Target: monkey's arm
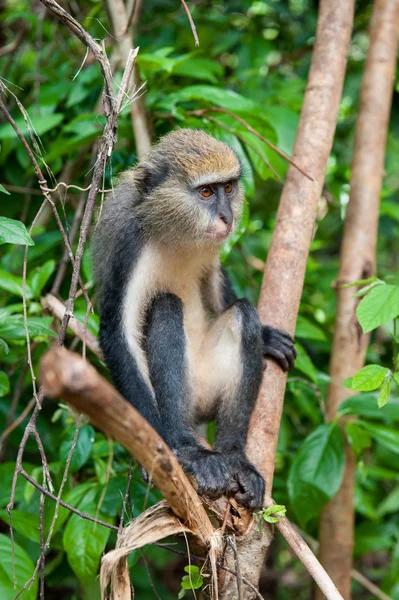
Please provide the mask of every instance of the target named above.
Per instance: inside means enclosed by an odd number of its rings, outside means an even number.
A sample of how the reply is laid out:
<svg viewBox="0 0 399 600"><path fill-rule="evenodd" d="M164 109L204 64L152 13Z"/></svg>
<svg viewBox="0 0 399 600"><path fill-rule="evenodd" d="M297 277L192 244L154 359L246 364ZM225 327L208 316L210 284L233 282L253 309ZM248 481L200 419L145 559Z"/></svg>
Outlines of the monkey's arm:
<svg viewBox="0 0 399 600"><path fill-rule="evenodd" d="M284 371L288 371L294 367L295 360L297 353L294 345L295 341L293 337L284 330L265 325L262 325L262 329L263 349L264 355L275 359L280 366ZM223 286L222 295L224 304L226 308L236 301L237 299L227 275L226 271L222 268L223 282Z"/></svg>

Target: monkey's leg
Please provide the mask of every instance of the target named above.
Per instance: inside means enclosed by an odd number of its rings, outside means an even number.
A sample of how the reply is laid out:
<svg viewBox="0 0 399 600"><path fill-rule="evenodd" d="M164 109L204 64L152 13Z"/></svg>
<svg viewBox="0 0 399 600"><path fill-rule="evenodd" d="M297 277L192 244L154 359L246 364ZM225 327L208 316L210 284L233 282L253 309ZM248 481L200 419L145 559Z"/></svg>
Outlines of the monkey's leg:
<svg viewBox="0 0 399 600"><path fill-rule="evenodd" d="M238 300L222 314L212 327L207 343L208 347L214 347L213 357L214 368L219 372L221 393L215 410L216 428L215 449L223 454L229 464L232 480L229 490L240 503L254 510L262 506L264 490L264 482L262 477L246 457L245 450L249 420L257 396L263 373L263 350L261 326L256 309L246 300Z"/></svg>
<svg viewBox="0 0 399 600"><path fill-rule="evenodd" d="M230 476L227 462L220 453L208 450L202 446L192 429L194 410L188 378L188 369L186 351L186 341L183 318L183 306L181 300L173 294L165 293L157 297L150 307L147 319L147 355L151 380L159 409L165 441L172 448L185 471L195 479L199 493L215 498L224 494L227 490Z"/></svg>

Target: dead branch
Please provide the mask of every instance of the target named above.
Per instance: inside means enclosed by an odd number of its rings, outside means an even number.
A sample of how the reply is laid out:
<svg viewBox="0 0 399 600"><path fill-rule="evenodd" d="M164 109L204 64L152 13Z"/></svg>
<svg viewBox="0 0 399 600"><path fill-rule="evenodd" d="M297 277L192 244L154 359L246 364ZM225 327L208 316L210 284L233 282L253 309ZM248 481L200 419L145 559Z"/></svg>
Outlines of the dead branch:
<svg viewBox="0 0 399 600"><path fill-rule="evenodd" d="M131 32L129 30L129 17L123 0L106 0L107 8L110 15L113 28L122 60L126 62L127 56L130 48L134 45ZM151 141L147 119L145 112L143 99L140 97L130 104L132 122L133 126L137 152L139 159L141 159L147 154L151 147ZM141 87L139 74L137 68L133 72L132 80L127 87L127 97L131 95Z"/></svg>
<svg viewBox="0 0 399 600"><path fill-rule="evenodd" d="M195 534L204 547L207 547L214 530L198 496L183 471L174 455L164 442L148 423L108 382L98 375L94 368L77 355L73 354L62 348L54 348L46 354L41 363L41 380L45 394L54 398L62 398L68 402L79 412L84 412L95 426L119 441L144 467L169 503L173 511Z"/></svg>
<svg viewBox="0 0 399 600"><path fill-rule="evenodd" d="M380 194L384 172L384 159L397 56L399 23L399 2L395 0L376 0L373 6L370 28L370 44L361 86L359 110L355 133L354 149L350 185L350 196L343 233L338 281L342 283L349 283L375 275L376 250ZM353 502L356 459L348 445L346 451L346 465L342 484L338 493L322 512L320 524L320 558L346 600L351 597L351 572L354 537L354 513ZM328 420L335 419L340 402L352 394L341 384L347 377L352 376L364 365L369 336L362 334L356 316L356 310L359 299L354 297L355 288L337 287L337 312L330 367L331 382L328 389L327 406ZM321 600L320 593L315 596Z"/></svg>
<svg viewBox="0 0 399 600"><path fill-rule="evenodd" d="M85 340L88 347L98 358L103 359L97 338L89 331L87 331L82 323L73 317L68 323L68 327L79 339L83 341ZM53 295L49 294L42 298L41 302L43 309L48 311L58 319L61 321L64 317L66 309L66 305Z"/></svg>
<svg viewBox="0 0 399 600"><path fill-rule="evenodd" d="M195 47L200 45L198 36L195 24L190 12L190 11L185 0L181 0L181 2L186 12L190 25L193 35L195 43Z"/></svg>

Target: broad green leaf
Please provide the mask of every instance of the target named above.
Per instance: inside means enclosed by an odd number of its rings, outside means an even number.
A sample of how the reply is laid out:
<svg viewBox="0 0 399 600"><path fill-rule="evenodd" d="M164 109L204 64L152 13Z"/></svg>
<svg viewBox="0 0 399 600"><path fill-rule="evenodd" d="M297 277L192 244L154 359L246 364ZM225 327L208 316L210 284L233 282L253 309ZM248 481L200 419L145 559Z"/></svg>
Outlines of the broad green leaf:
<svg viewBox="0 0 399 600"><path fill-rule="evenodd" d="M63 545L66 552L69 564L81 583L86 586L93 582L98 575L100 560L110 534L110 529L79 517L80 516L73 514L67 524L63 536ZM91 516L97 516L97 507L95 503L80 505L80 509ZM97 518L104 519L104 516L100 514Z"/></svg>
<svg viewBox="0 0 399 600"><path fill-rule="evenodd" d="M195 85L183 88L177 91L174 96L176 102L185 102L191 100L196 100L205 101L211 104L224 108L233 112L247 112L256 114L259 113L259 106L253 101L230 90L204 85Z"/></svg>
<svg viewBox="0 0 399 600"><path fill-rule="evenodd" d="M40 136L57 126L63 119L64 115L59 113L55 113L49 115L33 117L32 122L32 126L37 135ZM12 139L13 138L17 139L17 135L12 127L9 123L0 125L0 140ZM28 128L24 118L14 119L19 129L24 136L30 135L29 134Z"/></svg>
<svg viewBox="0 0 399 600"><path fill-rule="evenodd" d="M23 535L28 539L34 541L32 542L40 543L39 515L37 515L20 510L12 510L12 521L13 529ZM4 510L0 510L0 518L9 525L9 514Z"/></svg>
<svg viewBox="0 0 399 600"><path fill-rule="evenodd" d="M12 219L5 217L0 217L0 244L10 243L24 245L33 246L34 243L27 231L25 226L22 222Z"/></svg>
<svg viewBox="0 0 399 600"><path fill-rule="evenodd" d="M196 79L203 80L216 84L218 83L219 79L223 74L223 69L219 63L215 61L202 57L194 57L179 61L172 67L172 75L185 76Z"/></svg>
<svg viewBox="0 0 399 600"><path fill-rule="evenodd" d="M302 316L298 316L295 334L295 336L301 338L305 339L321 341L325 341L326 337L322 329L318 326L310 321L306 318Z"/></svg>
<svg viewBox="0 0 399 600"><path fill-rule="evenodd" d="M10 389L10 385L9 380L7 375L4 371L0 371L0 397L2 397L9 393Z"/></svg>
<svg viewBox="0 0 399 600"><path fill-rule="evenodd" d="M9 462L0 464L0 509L6 506L10 500L11 491L15 468L15 462ZM26 480L19 476L17 482L15 499L16 503L22 500L26 483ZM32 471L33 465L24 462L24 469L30 474Z"/></svg>
<svg viewBox="0 0 399 600"><path fill-rule="evenodd" d="M3 600L14 600L17 593L32 576L35 568L33 563L28 554L18 544L14 543L14 564L15 574L17 581L17 590L14 589L12 570L12 547L10 539L6 536L0 533L0 598ZM22 600L36 600L38 592L38 580L37 578L30 589L27 589L18 597Z"/></svg>
<svg viewBox="0 0 399 600"><path fill-rule="evenodd" d="M4 186L0 184L0 192L6 194L6 195L10 195L10 192L4 188Z"/></svg>
<svg viewBox="0 0 399 600"><path fill-rule="evenodd" d="M397 514L399 511L399 484L387 495L377 508L377 513L379 517L382 517L389 513L393 513Z"/></svg>
<svg viewBox="0 0 399 600"><path fill-rule="evenodd" d="M0 336L8 341L11 341L19 339L25 339L26 335L24 324L24 318L20 315L12 315L4 321L0 322ZM53 317L28 317L28 328L30 337L53 336L57 334L48 327L53 322Z"/></svg>
<svg viewBox="0 0 399 600"><path fill-rule="evenodd" d="M77 442L73 453L70 465L70 472L72 473L80 469L85 464L89 457L94 439L95 431L89 424L81 428L78 434ZM75 432L75 427L72 427L68 432L68 438L61 443L59 454L59 458L61 462L65 462L68 456L72 445Z"/></svg>
<svg viewBox="0 0 399 600"><path fill-rule="evenodd" d="M399 286L387 285L378 285L371 290L360 302L357 308L356 313L360 324L364 333L369 332L381 325L390 321L399 315Z"/></svg>
<svg viewBox="0 0 399 600"><path fill-rule="evenodd" d="M295 363L295 369L299 370L308 377L313 383L317 383L317 373L316 369L311 360L309 356L306 352L302 345L297 342L295 346L297 351L297 357Z"/></svg>
<svg viewBox="0 0 399 600"><path fill-rule="evenodd" d="M9 347L7 343L1 337L0 339L0 352L4 353L6 356L9 352Z"/></svg>
<svg viewBox="0 0 399 600"><path fill-rule="evenodd" d="M55 260L48 260L34 273L31 279L30 284L32 292L34 298L39 298L44 287L51 276L54 272L55 268Z"/></svg>
<svg viewBox="0 0 399 600"><path fill-rule="evenodd" d="M379 365L367 365L358 371L354 376L352 382L351 389L355 390L364 391L371 391L377 389L382 383L387 375L391 373L390 369L383 367Z"/></svg>
<svg viewBox="0 0 399 600"><path fill-rule="evenodd" d="M22 285L22 278L11 274L4 270L0 269L0 288L5 290L14 295L23 296ZM32 298L32 293L30 288L28 284L26 286L26 296L28 299Z"/></svg>
<svg viewBox="0 0 399 600"><path fill-rule="evenodd" d="M399 421L399 400L396 398L392 398L388 404L381 409L378 406L377 401L378 397L377 393L364 393L347 398L339 405L339 415L357 415L374 419L385 420Z"/></svg>
<svg viewBox="0 0 399 600"><path fill-rule="evenodd" d="M390 395L392 379L392 374L390 373L384 380L381 386L380 392L378 398L378 407L381 408L386 405L389 399Z"/></svg>
<svg viewBox="0 0 399 600"><path fill-rule="evenodd" d="M399 430L384 425L378 424L374 424L367 421L359 420L358 422L368 431L372 434L373 438L385 447L395 453L399 453Z"/></svg>
<svg viewBox="0 0 399 600"><path fill-rule="evenodd" d="M345 432L348 438L350 444L356 454L361 454L362 450L371 446L371 435L363 428L356 423L349 421L345 427Z"/></svg>
<svg viewBox="0 0 399 600"><path fill-rule="evenodd" d="M303 442L291 466L287 484L290 500L299 521L303 525L313 517L318 515L320 511L337 492L341 484L345 463L343 434L336 424L330 423L319 426Z"/></svg>
<svg viewBox="0 0 399 600"><path fill-rule="evenodd" d="M189 575L183 576L181 583L181 587L185 590L195 589L199 589L203 584L203 579L201 575L199 567L195 565L191 565L184 567L185 572Z"/></svg>

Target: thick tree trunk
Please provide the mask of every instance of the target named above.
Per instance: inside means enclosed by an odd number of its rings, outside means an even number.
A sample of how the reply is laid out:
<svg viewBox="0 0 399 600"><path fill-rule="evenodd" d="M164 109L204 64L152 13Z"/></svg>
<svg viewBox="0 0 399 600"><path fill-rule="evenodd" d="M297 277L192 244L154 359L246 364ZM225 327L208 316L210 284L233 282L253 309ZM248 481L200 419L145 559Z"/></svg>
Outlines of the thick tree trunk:
<svg viewBox="0 0 399 600"><path fill-rule="evenodd" d="M295 145L293 158L314 180L309 180L291 166L284 187L277 216L276 224L266 265L259 304L259 311L262 322L294 332L302 290L307 260L315 222L318 202L322 190L327 162L332 145L343 84L353 20L354 0L321 0L314 52ZM276 364L269 362L252 419L248 443L249 456L265 478L267 495L271 494L276 449L286 383L286 376ZM265 527L263 543L259 542L255 528L250 531L247 540L239 542L246 548L242 553L239 545L239 560L241 574L257 585L265 555L271 540L270 529ZM237 586L233 577L226 577L222 591L222 599L227 600L237 596ZM243 592L243 599L252 599L255 595L247 587ZM262 553L256 560L256 565L253 559L254 553ZM247 551L252 542L253 553ZM229 566L234 567L234 561Z"/></svg>
<svg viewBox="0 0 399 600"><path fill-rule="evenodd" d="M351 393L341 385L346 378L355 374L364 364L368 336L362 334L355 312L359 299L354 297L355 288L342 288L343 284L369 277L375 273L375 252L377 237L380 192L384 171L384 157L396 62L399 25L399 0L375 0L370 28L370 45L361 88L359 114L356 128L351 180L351 189L342 242L340 267L337 285L337 313L330 369L331 382L328 390L327 409L328 420L335 418L339 405ZM346 453L347 459L343 482L340 491L323 511L320 523L320 559L345 599L351 598L351 576L354 520L353 499L356 460L348 447ZM318 591L316 596L319 600L323 597Z"/></svg>

